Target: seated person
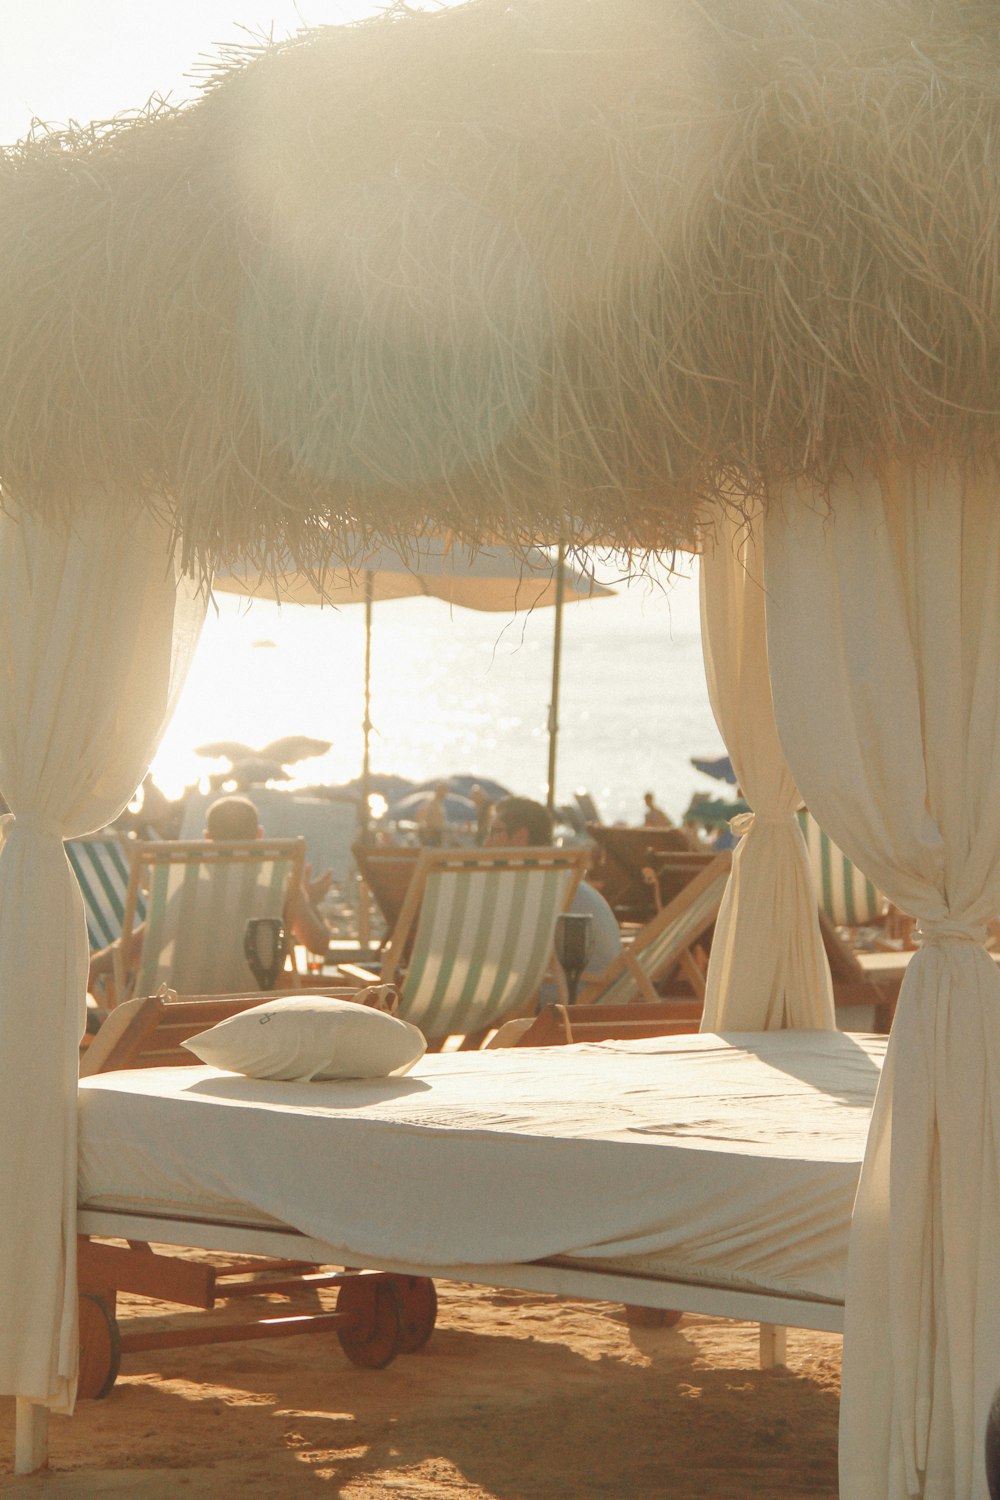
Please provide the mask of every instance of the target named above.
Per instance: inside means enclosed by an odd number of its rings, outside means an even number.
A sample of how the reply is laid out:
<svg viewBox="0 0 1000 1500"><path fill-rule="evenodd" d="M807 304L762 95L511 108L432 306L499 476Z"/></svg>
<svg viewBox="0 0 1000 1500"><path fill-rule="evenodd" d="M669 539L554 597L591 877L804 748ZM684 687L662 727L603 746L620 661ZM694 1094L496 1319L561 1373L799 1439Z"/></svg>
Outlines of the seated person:
<svg viewBox="0 0 1000 1500"><path fill-rule="evenodd" d="M550 846L553 841L553 820L547 809L538 802L522 797L508 797L496 803L489 833L485 841L485 847L504 847ZM622 946L619 924L611 908L602 895L585 881L581 881L569 909L574 914L591 915L594 943L587 967L580 976L580 989L601 975L621 950Z"/></svg>
<svg viewBox="0 0 1000 1500"><path fill-rule="evenodd" d="M305 865L300 890L293 895L289 906L293 939L312 953L326 955L331 933L316 906L332 883L332 871L328 870L314 880L310 865ZM205 838L217 841L242 841L263 838L256 805L246 797L234 795L220 798L210 805L206 813ZM87 991L97 994L102 982L114 972L114 953L120 945L120 939L91 955ZM126 966L132 970L141 958L145 924L138 924L131 934Z"/></svg>

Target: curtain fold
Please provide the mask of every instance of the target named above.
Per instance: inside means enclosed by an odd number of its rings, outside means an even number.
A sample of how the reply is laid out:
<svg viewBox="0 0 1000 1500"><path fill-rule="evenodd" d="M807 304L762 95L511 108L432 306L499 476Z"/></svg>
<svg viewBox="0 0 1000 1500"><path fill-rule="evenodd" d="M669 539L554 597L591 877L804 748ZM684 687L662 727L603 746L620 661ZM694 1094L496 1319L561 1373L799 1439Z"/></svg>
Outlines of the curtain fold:
<svg viewBox="0 0 1000 1500"><path fill-rule="evenodd" d="M706 1031L761 1030L789 1027L836 1029L830 971L818 923L817 902L806 849L795 815L800 799L776 732L768 670L763 575L762 519L759 512L750 521L726 516L704 549L700 574L703 647L710 701L743 794L753 811L734 821L734 831L743 834L734 853L732 872L713 935L701 1028Z"/></svg>
<svg viewBox="0 0 1000 1500"><path fill-rule="evenodd" d="M77 528L56 530L35 519L0 515L0 668L6 694L0 721L0 788L11 809L0 854L0 1198L9 1208L0 1220L0 1286L5 1311L0 1323L0 1393L48 1402L55 1411L73 1409L77 1363L75 1258L76 1104L79 1041L84 1028L88 946L82 899L62 842L103 827L121 812L147 769L194 652L206 601L190 582L178 580L168 528L113 497L96 493Z"/></svg>
<svg viewBox="0 0 1000 1500"><path fill-rule="evenodd" d="M894 465L841 480L827 508L793 493L767 515L768 644L777 721L789 763L808 805L836 843L905 911L917 917L920 945L902 984L859 1188L850 1246L841 1413L841 1494L844 1500L987 1500L983 1438L988 1407L1000 1373L1000 1282L996 1274L1000 1227L1000 973L983 948L985 924L1000 908L1000 516L996 477L943 465L922 471Z"/></svg>

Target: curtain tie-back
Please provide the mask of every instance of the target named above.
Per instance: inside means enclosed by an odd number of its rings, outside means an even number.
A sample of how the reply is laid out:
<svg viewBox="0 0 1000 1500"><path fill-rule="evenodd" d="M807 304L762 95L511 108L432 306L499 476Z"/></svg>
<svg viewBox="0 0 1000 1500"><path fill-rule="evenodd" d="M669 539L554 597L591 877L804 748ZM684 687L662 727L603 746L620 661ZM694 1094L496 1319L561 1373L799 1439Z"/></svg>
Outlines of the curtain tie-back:
<svg viewBox="0 0 1000 1500"><path fill-rule="evenodd" d="M925 918L920 920L913 934L914 940L921 946L925 946L949 942L967 942L982 946L986 942L987 930L983 924L978 923L964 922L957 918L951 916L939 919Z"/></svg>
<svg viewBox="0 0 1000 1500"><path fill-rule="evenodd" d="M31 833L37 836L47 836L63 842L62 825L28 811L20 814L8 813L0 817L0 834L3 840L8 839L15 828L27 833Z"/></svg>
<svg viewBox="0 0 1000 1500"><path fill-rule="evenodd" d="M749 811L737 815L728 821L728 825L732 833L737 837L741 837L748 833L755 825L774 825L787 824L795 820L795 813L768 814L754 811Z"/></svg>

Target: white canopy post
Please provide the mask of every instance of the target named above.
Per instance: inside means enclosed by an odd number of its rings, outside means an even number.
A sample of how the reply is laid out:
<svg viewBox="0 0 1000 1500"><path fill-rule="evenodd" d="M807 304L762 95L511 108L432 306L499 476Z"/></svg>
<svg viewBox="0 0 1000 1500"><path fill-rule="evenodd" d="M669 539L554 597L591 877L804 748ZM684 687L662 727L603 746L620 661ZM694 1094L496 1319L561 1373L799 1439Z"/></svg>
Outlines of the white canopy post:
<svg viewBox="0 0 1000 1500"><path fill-rule="evenodd" d="M886 465L877 475L861 467L834 487L829 506L793 493L767 516L768 644L777 721L792 770L810 808L831 837L902 909L918 917L921 945L903 981L859 1187L849 1261L841 1423L841 1494L845 1500L987 1500L983 1431L1000 1370L1000 976L984 949L985 924L1000 908L1000 509L997 476L942 464L922 470Z"/></svg>
<svg viewBox="0 0 1000 1500"><path fill-rule="evenodd" d="M205 605L191 584L179 588L168 528L114 498L94 493L74 528L54 529L37 519L0 515L0 672L5 689L0 729L0 788L11 809L0 857L0 1200L7 1206L0 1220L0 1393L47 1404L56 1411L73 1409L77 1365L75 1253L76 1189L76 1095L79 1041L84 1028L88 948L82 899L62 842L100 828L119 815L148 767L197 640Z"/></svg>
<svg viewBox="0 0 1000 1500"><path fill-rule="evenodd" d="M742 791L753 810L736 825L742 836L734 855L732 872L716 925L709 962L702 1029L709 1031L836 1027L830 971L818 923L816 896L804 843L795 815L800 799L779 742L773 714L767 656L760 512L751 521L728 515L718 521L713 538L707 539L700 566L702 635L710 701Z"/></svg>

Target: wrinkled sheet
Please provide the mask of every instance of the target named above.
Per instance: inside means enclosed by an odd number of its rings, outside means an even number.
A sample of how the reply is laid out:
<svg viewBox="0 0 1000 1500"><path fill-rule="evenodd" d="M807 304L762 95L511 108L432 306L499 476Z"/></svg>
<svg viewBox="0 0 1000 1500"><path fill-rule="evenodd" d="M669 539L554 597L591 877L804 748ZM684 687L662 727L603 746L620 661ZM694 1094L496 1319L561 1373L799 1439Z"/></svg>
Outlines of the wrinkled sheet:
<svg viewBox="0 0 1000 1500"><path fill-rule="evenodd" d="M563 1047L429 1055L404 1079L303 1084L262 1082L204 1067L133 1070L82 1079L79 1116L79 1202L94 1207L288 1224L333 1246L350 1262L374 1257L425 1266L514 1263L563 1254L593 1262L652 1254L679 1274L806 1296L842 1299L850 1216L886 1039L817 1030L720 1036L709 1034Z"/></svg>

